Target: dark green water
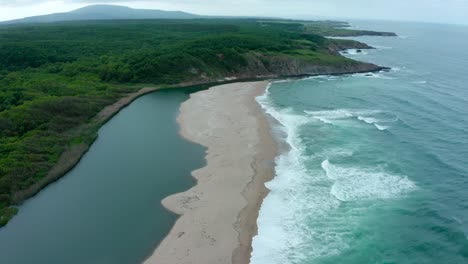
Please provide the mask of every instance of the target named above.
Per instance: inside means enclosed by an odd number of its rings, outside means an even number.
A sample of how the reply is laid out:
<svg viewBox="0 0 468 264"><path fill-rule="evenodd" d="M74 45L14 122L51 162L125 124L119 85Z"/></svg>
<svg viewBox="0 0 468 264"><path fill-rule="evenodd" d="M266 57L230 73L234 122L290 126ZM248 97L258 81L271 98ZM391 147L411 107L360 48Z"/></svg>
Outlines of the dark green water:
<svg viewBox="0 0 468 264"><path fill-rule="evenodd" d="M204 165L204 148L183 140L178 134L178 126L175 121L180 104L187 99L189 90L178 89L153 93L138 99L108 122L99 132L99 137L79 164L63 178L51 185L20 207L19 214L4 228L0 229L0 263L5 264L86 264L125 264L140 262L153 251L159 242L168 232L176 219L175 215L165 210L159 203L164 197L187 189L195 183L189 172Z"/></svg>

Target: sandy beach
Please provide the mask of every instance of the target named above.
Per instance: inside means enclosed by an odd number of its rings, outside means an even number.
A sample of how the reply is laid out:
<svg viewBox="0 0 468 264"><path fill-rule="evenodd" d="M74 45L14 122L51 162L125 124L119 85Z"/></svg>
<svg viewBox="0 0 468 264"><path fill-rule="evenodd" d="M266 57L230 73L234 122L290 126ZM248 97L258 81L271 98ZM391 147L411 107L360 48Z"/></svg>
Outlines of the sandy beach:
<svg viewBox="0 0 468 264"><path fill-rule="evenodd" d="M269 82L236 83L218 86L191 95L190 99L182 104L178 118L182 137L207 147L206 166L191 173L197 180L197 185L185 192L176 194L166 198L162 202L165 207L180 215L171 231L149 258L145 262L146 264L231 263L248 263L250 259L251 241L257 230L256 221L261 203L268 191L263 184L272 177L274 160L276 153L276 144L271 135L267 119L254 98L263 93Z"/></svg>

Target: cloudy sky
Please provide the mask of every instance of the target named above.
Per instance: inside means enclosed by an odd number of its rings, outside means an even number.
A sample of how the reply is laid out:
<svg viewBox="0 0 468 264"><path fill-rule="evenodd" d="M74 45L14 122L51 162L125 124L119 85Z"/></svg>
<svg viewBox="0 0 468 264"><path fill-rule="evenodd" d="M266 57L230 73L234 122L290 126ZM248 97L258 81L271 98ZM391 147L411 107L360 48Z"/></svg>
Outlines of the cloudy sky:
<svg viewBox="0 0 468 264"><path fill-rule="evenodd" d="M139 8L174 10L180 10L205 15L214 15L275 16L279 17L308 19L321 18L350 18L396 20L404 20L464 24L468 24L468 0L336 0L206 0L106 0L102 1L96 0L0 0L0 21L37 15L68 11L91 4L105 3L110 4L116 4Z"/></svg>

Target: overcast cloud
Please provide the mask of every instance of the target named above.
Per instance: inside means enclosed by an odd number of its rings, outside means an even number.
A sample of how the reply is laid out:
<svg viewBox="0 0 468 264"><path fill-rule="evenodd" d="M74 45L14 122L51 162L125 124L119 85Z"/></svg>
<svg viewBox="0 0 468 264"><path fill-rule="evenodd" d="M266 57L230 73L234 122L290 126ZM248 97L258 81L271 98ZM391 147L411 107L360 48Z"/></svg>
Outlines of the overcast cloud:
<svg viewBox="0 0 468 264"><path fill-rule="evenodd" d="M137 8L173 10L179 10L198 14L209 15L275 16L279 17L304 19L325 18L348 18L371 19L400 20L435 22L463 24L468 24L468 0L388 0L384 1L374 0L252 0L239 0L235 1L223 0L156 0L150 1L134 0L22 0L0 0L0 21L37 15L68 11L91 4L103 3L124 5Z"/></svg>

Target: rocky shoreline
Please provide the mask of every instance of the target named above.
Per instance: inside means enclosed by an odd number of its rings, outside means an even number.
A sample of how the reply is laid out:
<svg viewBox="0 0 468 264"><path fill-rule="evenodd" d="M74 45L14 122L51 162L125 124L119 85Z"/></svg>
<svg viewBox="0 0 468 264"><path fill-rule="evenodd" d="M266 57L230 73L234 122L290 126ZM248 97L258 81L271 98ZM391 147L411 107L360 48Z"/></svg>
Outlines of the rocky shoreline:
<svg viewBox="0 0 468 264"><path fill-rule="evenodd" d="M288 78L297 78L321 75L338 75L369 72L376 72L389 69L389 68L367 63L359 62L353 65L344 65L341 67L321 66L305 63L299 60L285 60L281 58L276 58L272 60L276 68L275 72L271 72L265 68L261 69L259 65L258 71L253 74L238 74L231 76L227 76L221 79L204 79L167 86L151 87L145 87L134 93L130 93L113 104L106 107L89 123L84 125L88 128L95 127L96 133L98 129L117 113L138 98L146 94L165 88L183 88L202 85L216 85L233 82ZM87 143L82 143L69 147L60 157L58 163L50 170L48 175L41 181L27 189L15 194L14 199L17 204L20 204L27 199L32 197L49 184L61 178L77 164L86 153L94 141ZM75 129L78 130L83 130L83 125ZM95 134L94 139L98 136Z"/></svg>
<svg viewBox="0 0 468 264"><path fill-rule="evenodd" d="M69 132L74 134L93 133L90 137L92 140L71 146L60 156L57 163L49 172L47 176L40 181L26 189L18 192L13 195L13 199L15 204L19 205L27 199L32 197L49 184L58 180L68 172L73 169L87 151L97 137L97 130L122 109L141 96L161 89L172 88L183 88L202 85L217 85L242 81L258 81L271 79L290 78L297 78L321 75L338 75L371 72L376 72L389 69L389 68L349 59L334 65L317 64L316 62L284 55L274 55L268 56L258 53L251 53L245 54L247 64L244 68L234 73L223 76L218 78L214 77L208 78L205 76L201 75L196 79L172 85L149 87L143 88L136 92L128 94L117 101L101 110L89 123L81 125ZM372 49L367 44L351 40L344 40L329 47L328 52L332 55L342 56L338 52L348 49Z"/></svg>

